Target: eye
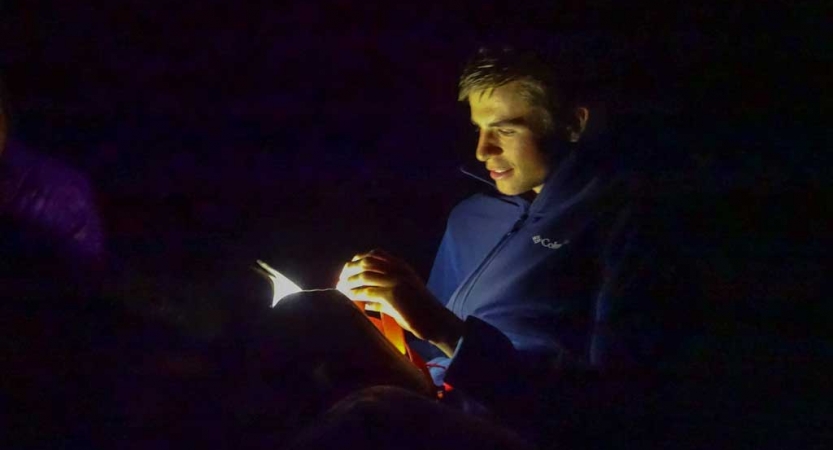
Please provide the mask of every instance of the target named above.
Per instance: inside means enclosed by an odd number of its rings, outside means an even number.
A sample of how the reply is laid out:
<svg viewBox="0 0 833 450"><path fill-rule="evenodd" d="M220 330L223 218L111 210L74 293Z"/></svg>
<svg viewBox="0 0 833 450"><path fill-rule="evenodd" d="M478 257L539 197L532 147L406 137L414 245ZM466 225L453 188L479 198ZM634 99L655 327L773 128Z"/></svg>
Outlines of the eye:
<svg viewBox="0 0 833 450"><path fill-rule="evenodd" d="M515 135L516 134L516 130L508 129L498 129L498 133L502 136L506 136L506 137Z"/></svg>

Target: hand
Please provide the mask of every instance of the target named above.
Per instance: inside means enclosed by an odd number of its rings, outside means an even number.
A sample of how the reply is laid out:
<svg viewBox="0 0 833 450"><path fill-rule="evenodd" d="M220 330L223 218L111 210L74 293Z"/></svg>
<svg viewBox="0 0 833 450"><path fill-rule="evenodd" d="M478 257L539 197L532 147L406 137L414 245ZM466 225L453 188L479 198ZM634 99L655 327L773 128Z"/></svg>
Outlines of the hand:
<svg viewBox="0 0 833 450"><path fill-rule="evenodd" d="M346 263L339 278L337 289L366 310L378 311L394 318L401 327L411 332L418 338L429 341L451 357L462 334L463 322L437 301L414 270L405 262L381 250L373 250L367 253L356 255L350 262Z"/></svg>

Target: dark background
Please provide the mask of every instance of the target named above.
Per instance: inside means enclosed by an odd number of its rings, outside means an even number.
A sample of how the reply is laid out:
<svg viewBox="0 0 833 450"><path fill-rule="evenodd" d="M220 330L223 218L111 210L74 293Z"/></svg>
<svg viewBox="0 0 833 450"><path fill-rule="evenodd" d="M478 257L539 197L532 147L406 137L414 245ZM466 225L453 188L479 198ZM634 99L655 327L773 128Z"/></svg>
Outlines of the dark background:
<svg viewBox="0 0 833 450"><path fill-rule="evenodd" d="M826 8L811 3L756 4L724 3L675 6L640 4L513 2L497 4L471 1L390 5L335 0L278 5L272 2L176 1L63 1L0 2L0 60L15 110L14 137L87 173L95 186L112 253L124 266L165 280L171 289L220 277L230 267L262 258L306 287L330 287L343 261L359 251L381 246L404 257L426 276L449 209L475 187L455 170L475 149L465 106L456 102L456 79L466 57L482 42L509 40L533 43L563 56L578 79L605 104L609 122L636 140L625 146L644 167L655 175L666 194L691 207L686 221L724 256L701 275L715 281L713 296L744 300L742 308L760 315L760 303L769 303L772 317L793 310L801 298L802 320L811 320L821 307L814 299L824 277L824 250L829 242L819 206L829 198L829 172L822 160L829 148L822 85L830 73L830 46L822 31ZM200 292L180 299L200 305Z"/></svg>
<svg viewBox="0 0 833 450"><path fill-rule="evenodd" d="M591 120L606 115L611 148L646 175L648 191L664 208L653 218L683 262L685 283L704 301L705 328L684 364L684 377L697 383L650 387L647 402L612 407L566 409L586 419L588 432L572 438L582 448L606 441L633 448L633 437L673 436L672 448L716 448L828 448L830 408L831 304L822 293L829 274L831 193L829 107L825 88L832 72L828 6L805 2L665 2L618 2L454 1L388 5L333 0L280 5L276 2L199 0L0 1L0 65L14 108L13 137L86 173L95 188L113 262L130 282L123 299L151 317L162 317L202 343L209 342L248 305L242 300L257 290L244 283L223 282L260 257L307 287L331 287L342 262L357 252L380 246L402 256L426 276L450 208L479 186L456 172L459 163L472 159L475 143L464 105L456 103L456 80L465 58L483 41L522 41L557 53L594 99ZM76 423L81 435L112 434L116 442L153 442L154 432L217 445L227 425L260 411L252 405L281 405L250 378L235 378L221 388L190 379L192 342L124 319L103 327L68 308L46 306L41 323L24 316L19 328L43 340L18 347L21 361L32 360L33 377L18 366L6 371L15 386L27 386L16 432L34 442L65 434L63 422ZM90 340L95 354L90 360L61 358L61 348ZM222 368L245 368L259 358L235 359L223 351ZM98 399L118 412L128 411L123 428L110 409L90 406ZM157 363L153 356L175 352Z"/></svg>

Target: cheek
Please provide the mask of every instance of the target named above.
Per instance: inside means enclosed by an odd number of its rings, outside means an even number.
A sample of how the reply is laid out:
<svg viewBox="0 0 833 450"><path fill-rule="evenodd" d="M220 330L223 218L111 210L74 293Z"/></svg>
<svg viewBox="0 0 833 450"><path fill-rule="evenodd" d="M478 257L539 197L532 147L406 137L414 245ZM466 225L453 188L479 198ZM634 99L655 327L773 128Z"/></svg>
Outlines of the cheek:
<svg viewBox="0 0 833 450"><path fill-rule="evenodd" d="M546 156L538 147L535 142L526 142L522 149L518 154L521 163L528 171L537 173L546 172L548 168L548 160Z"/></svg>

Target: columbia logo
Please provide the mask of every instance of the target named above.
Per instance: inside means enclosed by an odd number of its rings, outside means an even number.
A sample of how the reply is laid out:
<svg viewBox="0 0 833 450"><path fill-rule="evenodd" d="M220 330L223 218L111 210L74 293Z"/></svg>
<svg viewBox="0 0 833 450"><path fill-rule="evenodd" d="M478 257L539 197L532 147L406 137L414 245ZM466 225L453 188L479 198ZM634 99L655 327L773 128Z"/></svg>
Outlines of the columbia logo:
<svg viewBox="0 0 833 450"><path fill-rule="evenodd" d="M570 243L569 239L561 242L551 240L547 238L543 238L539 235L537 235L532 238L532 240L535 244L539 244L547 248L555 250L560 248Z"/></svg>

